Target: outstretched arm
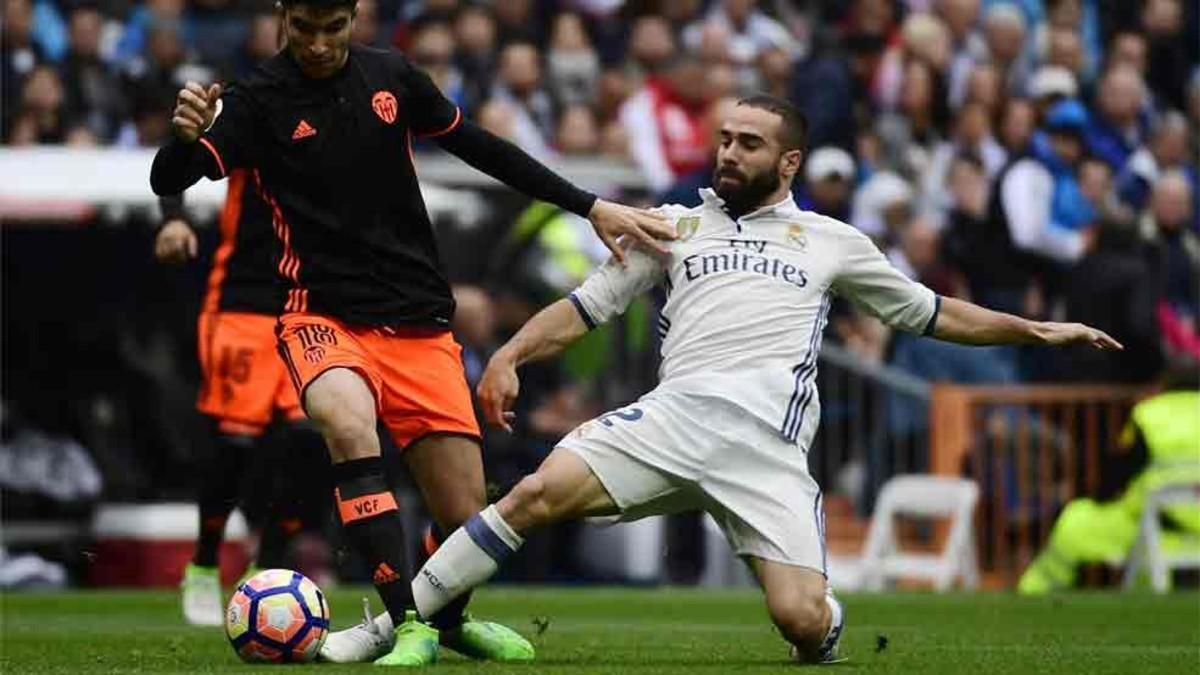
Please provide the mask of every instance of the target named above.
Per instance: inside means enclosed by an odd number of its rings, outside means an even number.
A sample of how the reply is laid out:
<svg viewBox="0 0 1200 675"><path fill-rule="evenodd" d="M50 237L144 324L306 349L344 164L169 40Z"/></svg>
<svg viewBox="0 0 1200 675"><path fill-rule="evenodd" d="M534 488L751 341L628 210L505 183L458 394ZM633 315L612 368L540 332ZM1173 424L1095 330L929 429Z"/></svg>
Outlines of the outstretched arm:
<svg viewBox="0 0 1200 675"><path fill-rule="evenodd" d="M577 187L563 178L515 145L470 122L461 121L446 133L435 137L437 143L475 168L533 198L554 204L591 221L598 235L618 261L624 261L624 252L617 243L618 237L629 236L651 249L666 250L654 239L674 239L675 233L662 216L643 209L638 209L607 201Z"/></svg>
<svg viewBox="0 0 1200 675"><path fill-rule="evenodd" d="M598 235L619 262L625 262L625 253L617 243L617 239L623 236L639 241L651 250L664 250L655 240L675 239L675 232L660 215L603 200L564 179L515 145L464 119L461 110L444 96L426 73L409 62L400 53L393 53L393 63L398 77L404 82L407 96L411 98L412 130L418 137L431 138L443 148L477 169L533 198L550 203L590 220Z"/></svg>
<svg viewBox="0 0 1200 675"><path fill-rule="evenodd" d="M978 345L1013 344L1037 344L1058 346L1081 343L1105 350L1121 350L1122 345L1102 331L1079 323L1039 322L984 308L969 302L952 298L942 298L931 335L939 339L965 344Z"/></svg>
<svg viewBox="0 0 1200 675"><path fill-rule="evenodd" d="M558 354L589 330L623 312L634 298L650 289L662 278L664 267L660 259L626 241L623 248L628 263L618 264L615 256L600 267L566 298L557 301L534 316L491 359L477 389L486 420L511 432L512 413L508 412L518 395L520 385L515 369L525 363L551 357Z"/></svg>
<svg viewBox="0 0 1200 675"><path fill-rule="evenodd" d="M526 363L553 357L587 332L589 328L571 299L561 299L542 310L531 319L502 347L493 355L477 388L477 393L487 421L511 432L512 413L508 412L519 394L519 380L515 369Z"/></svg>

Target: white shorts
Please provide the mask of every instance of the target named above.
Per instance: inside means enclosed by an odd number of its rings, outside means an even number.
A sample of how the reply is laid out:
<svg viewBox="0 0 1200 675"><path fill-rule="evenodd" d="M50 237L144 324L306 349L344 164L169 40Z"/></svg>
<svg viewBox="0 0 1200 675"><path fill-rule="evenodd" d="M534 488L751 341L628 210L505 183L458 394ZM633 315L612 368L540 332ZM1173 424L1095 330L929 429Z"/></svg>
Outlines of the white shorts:
<svg viewBox="0 0 1200 675"><path fill-rule="evenodd" d="M824 523L820 489L808 472L806 452L731 403L717 398L653 391L631 405L609 412L578 427L557 444L579 455L590 467L622 512L622 521L701 508L713 516L737 554L804 567L826 574Z"/></svg>

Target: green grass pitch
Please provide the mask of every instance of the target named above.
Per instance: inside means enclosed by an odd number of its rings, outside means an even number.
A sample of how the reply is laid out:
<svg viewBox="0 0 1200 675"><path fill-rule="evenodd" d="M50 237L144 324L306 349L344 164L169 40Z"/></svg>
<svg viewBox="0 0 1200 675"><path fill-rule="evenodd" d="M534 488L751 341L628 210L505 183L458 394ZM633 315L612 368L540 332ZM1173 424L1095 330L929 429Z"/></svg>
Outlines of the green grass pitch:
<svg viewBox="0 0 1200 675"><path fill-rule="evenodd" d="M832 673L946 673L977 675L996 673L1179 674L1200 672L1200 596L1192 593L1161 597L1113 592L1030 599L998 594L957 595L905 594L843 596L849 623L842 645L849 662L833 667ZM537 663L518 666L473 663L448 654L431 670L451 673L698 674L791 672L786 646L769 625L757 593L746 591L500 588L479 593L472 608L476 615L505 622L527 634L535 634L534 621L548 620L546 630L533 638L540 652ZM219 629L188 628L182 624L174 592L71 592L50 594L7 594L0 596L0 673L247 672L320 668L320 672L362 671L370 666L248 666L240 663ZM334 627L344 627L357 619L364 589L338 589L331 594Z"/></svg>

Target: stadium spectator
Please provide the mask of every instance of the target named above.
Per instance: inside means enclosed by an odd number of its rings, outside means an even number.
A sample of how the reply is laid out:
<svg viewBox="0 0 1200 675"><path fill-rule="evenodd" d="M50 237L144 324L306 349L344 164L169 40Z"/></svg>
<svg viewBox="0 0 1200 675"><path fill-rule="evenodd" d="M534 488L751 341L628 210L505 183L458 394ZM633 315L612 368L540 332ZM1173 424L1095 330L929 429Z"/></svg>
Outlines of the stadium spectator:
<svg viewBox="0 0 1200 675"><path fill-rule="evenodd" d="M123 106L117 81L107 64L102 61L100 51L101 32L103 28L103 17L95 6L81 5L69 14L69 48L60 67L66 95L66 104L71 116L86 128L91 135L103 142L108 142L114 137L123 113Z"/></svg>
<svg viewBox="0 0 1200 675"><path fill-rule="evenodd" d="M803 186L798 188L797 205L804 210L810 210L846 222L850 221L850 206L856 178L856 169L853 157L843 149L833 146L819 147L810 153L806 161L804 172L805 180Z"/></svg>
<svg viewBox="0 0 1200 675"><path fill-rule="evenodd" d="M560 116L555 138L555 147L558 152L564 155L587 156L596 154L600 146L600 135L593 112L586 106L577 104L566 108Z"/></svg>
<svg viewBox="0 0 1200 675"><path fill-rule="evenodd" d="M1048 65L1040 68L1033 74L1028 89L1030 99L1034 101L1040 118L1044 118L1046 113L1055 104L1064 99L1080 98L1078 81L1074 73L1067 68L1057 65Z"/></svg>
<svg viewBox="0 0 1200 675"><path fill-rule="evenodd" d="M1015 98L1007 101L1004 108L1000 124L1000 141L1010 158L1028 154L1037 124L1037 112L1035 106L1027 99Z"/></svg>
<svg viewBox="0 0 1200 675"><path fill-rule="evenodd" d="M1034 49L1047 54L1054 51L1053 42L1069 34L1066 46L1073 61L1077 61L1078 67L1073 69L1082 84L1091 81L1100 64L1102 48L1100 33L1098 0L1046 0L1046 20L1039 25L1034 37Z"/></svg>
<svg viewBox="0 0 1200 675"><path fill-rule="evenodd" d="M212 82L215 78L215 71L190 59L182 39L183 24L170 20L156 20L146 29L146 53L127 64L123 79L123 87L126 98L132 105L132 125L127 124L119 134L118 143L124 145L154 146L166 141L169 133L170 112L174 105L175 92L189 81Z"/></svg>
<svg viewBox="0 0 1200 675"><path fill-rule="evenodd" d="M465 93L463 77L454 64L454 37L448 24L438 21L429 21L414 27L409 57L414 63L425 70L445 96L459 105L464 105Z"/></svg>
<svg viewBox="0 0 1200 675"><path fill-rule="evenodd" d="M18 108L13 121L8 142L13 146L62 143L66 140L71 121L67 118L66 99L63 85L55 69L47 65L41 65L34 68L25 80Z"/></svg>
<svg viewBox="0 0 1200 675"><path fill-rule="evenodd" d="M1066 69L1080 83L1086 84L1091 81L1088 77L1088 66L1081 36L1076 30L1068 28L1058 28L1050 30L1047 36L1047 42L1043 61L1046 65Z"/></svg>
<svg viewBox="0 0 1200 675"><path fill-rule="evenodd" d="M491 3L496 21L499 43L506 44L515 41L525 41L535 44L544 44L543 27L535 13L533 0L496 0Z"/></svg>
<svg viewBox="0 0 1200 675"><path fill-rule="evenodd" d="M1159 273L1160 302L1157 308L1160 328L1169 353L1189 355L1193 358L1200 358L1200 237L1187 225L1194 216L1194 202L1196 197L1186 177L1179 171L1167 171L1154 185L1148 212L1143 221L1143 234L1149 241L1151 249L1150 267Z"/></svg>
<svg viewBox="0 0 1200 675"><path fill-rule="evenodd" d="M1003 111L1007 96L999 72L995 66L989 62L979 62L972 65L962 86L963 92L957 96L951 91L951 104L958 108L964 103L976 103L984 107L989 116L997 120Z"/></svg>
<svg viewBox="0 0 1200 675"><path fill-rule="evenodd" d="M280 29L278 17L272 12L260 12L251 17L247 40L236 56L232 61L234 78L240 78L245 77L262 61L272 56L278 51L280 42Z"/></svg>
<svg viewBox="0 0 1200 675"><path fill-rule="evenodd" d="M597 81L592 104L596 112L598 119L605 123L611 122L618 119L621 106L633 92L634 84L632 79L626 70L618 67L610 67L602 71Z"/></svg>
<svg viewBox="0 0 1200 675"><path fill-rule="evenodd" d="M1197 59L1197 11L1193 2L1189 21L1185 21L1185 11L1180 0L1147 0L1142 6L1141 22L1149 46L1145 73L1148 85L1162 104L1175 108L1184 108L1184 86L1190 68L1194 67Z"/></svg>
<svg viewBox="0 0 1200 675"><path fill-rule="evenodd" d="M188 14L191 40L190 45L194 50L200 61L220 68L226 64L228 60L247 39L249 26L244 13L236 0L190 0ZM360 2L360 16L357 24L362 22L362 2Z"/></svg>
<svg viewBox="0 0 1200 675"><path fill-rule="evenodd" d="M999 215L1000 203L991 192L982 161L976 156L965 154L956 157L951 165L947 178L952 205L943 228L941 253L946 263L956 270L965 283L966 296L978 304L990 307L1003 307L1023 311L1031 284L1030 267L1013 244L1011 234Z"/></svg>
<svg viewBox="0 0 1200 675"><path fill-rule="evenodd" d="M903 107L904 90L909 77L909 70L914 62L922 64L928 68L930 77L937 82L936 87L940 92L936 102L941 106L946 106L946 98L942 93L944 89L944 77L949 68L952 51L950 34L943 22L934 15L923 13L913 13L905 20L899 34L899 40L885 52L874 82L873 94L878 105L886 109Z"/></svg>
<svg viewBox="0 0 1200 675"><path fill-rule="evenodd" d="M563 105L588 104L593 98L597 80L600 75L600 59L592 45L580 14L565 11L554 18L546 59L548 87L555 99Z"/></svg>
<svg viewBox="0 0 1200 675"><path fill-rule="evenodd" d="M635 19L631 28L627 54L630 66L638 76L652 76L665 69L676 54L676 43L670 26L663 17L653 15L643 15Z"/></svg>
<svg viewBox="0 0 1200 675"><path fill-rule="evenodd" d="M923 61L915 59L908 62L903 71L903 77L896 108L880 116L876 125L876 130L882 142L885 163L905 176L914 177L922 175L928 167L933 150L943 139L944 126L949 116L945 95L939 88L939 81L933 68Z"/></svg>
<svg viewBox="0 0 1200 675"><path fill-rule="evenodd" d="M992 62L997 68L1006 92L1022 92L1032 67L1031 59L1025 45L1028 32L1026 18L1016 5L1006 2L997 2L986 9L984 19L984 29L985 45L982 53L976 55L977 60L986 60Z"/></svg>
<svg viewBox="0 0 1200 675"><path fill-rule="evenodd" d="M1131 221L1102 220L1095 237L1089 241L1085 255L1066 278L1064 293L1066 320L1086 322L1103 330L1123 344L1124 350L1101 355L1071 348L1063 351L1053 361L1055 379L1068 381L1145 383L1154 378L1163 366L1155 310L1158 295L1154 277L1137 247L1136 229ZM1102 170L1107 166L1097 161Z"/></svg>
<svg viewBox="0 0 1200 675"><path fill-rule="evenodd" d="M1151 187L1166 170L1176 169L1183 172L1188 178L1195 194L1198 186L1196 164L1191 160L1191 145L1187 118L1177 111L1169 111L1158 119L1152 127L1148 141L1135 150L1118 174L1116 187L1119 197L1134 210L1139 211L1146 205Z"/></svg>
<svg viewBox="0 0 1200 675"><path fill-rule="evenodd" d="M756 8L758 0L717 0L704 18L686 27L683 32L683 45L693 51L700 49L703 35L722 35L726 46L728 57L741 71L743 80L754 80L753 70L761 54L770 49L782 50L791 57L797 53L799 47L790 32L780 23Z"/></svg>
<svg viewBox="0 0 1200 675"><path fill-rule="evenodd" d="M513 116L513 130L515 142L524 149L536 149L549 146L554 134L554 105L542 82L542 67L539 53L533 43L513 41L506 45L500 52L498 79L492 90L492 99L511 108Z"/></svg>
<svg viewBox="0 0 1200 675"><path fill-rule="evenodd" d="M1137 71L1128 66L1116 66L1106 71L1099 83L1096 100L1096 114L1092 116L1086 135L1088 150L1106 161L1116 170L1123 166L1131 154L1145 140L1147 125L1145 85Z"/></svg>
<svg viewBox="0 0 1200 675"><path fill-rule="evenodd" d="M180 40L185 49L192 44L192 29L189 17L185 14L185 0L148 0L144 5L136 7L129 15L122 29L120 39L117 44L113 60L118 64L127 65L139 60L150 47L152 28L156 25L171 24L176 25Z"/></svg>
<svg viewBox="0 0 1200 675"><path fill-rule="evenodd" d="M455 63L464 80L464 94L466 111L475 113L489 96L496 65L497 26L493 15L487 5L467 4L454 17L454 28L456 48Z"/></svg>
<svg viewBox="0 0 1200 675"><path fill-rule="evenodd" d="M888 171L878 171L866 180L856 192L852 202L850 223L873 239L886 245L894 244L911 218L914 211L914 196L912 186L896 173Z"/></svg>
<svg viewBox="0 0 1200 675"><path fill-rule="evenodd" d="M964 85L975 63L973 55L983 50L983 38L978 28L981 9L980 0L937 0L934 4L936 13L944 23L949 34L951 55L947 73L951 106L956 108L962 103L966 93Z"/></svg>
<svg viewBox="0 0 1200 675"><path fill-rule="evenodd" d="M773 96L785 99L789 96L794 61L791 54L785 48L773 47L762 51L759 55L757 61L758 89ZM718 97L731 96L736 94L732 86L714 87L710 84L710 97ZM710 82L714 80L712 73L721 72L723 64L715 64L708 69ZM736 84L731 80L730 85Z"/></svg>
<svg viewBox="0 0 1200 675"><path fill-rule="evenodd" d="M357 11L351 35L351 40L359 44L377 47L381 46L381 32L379 16L379 6L377 0L358 0Z"/></svg>
<svg viewBox="0 0 1200 675"><path fill-rule="evenodd" d="M989 119L983 106L975 103L968 103L961 108L955 120L953 135L949 140L941 142L935 147L927 168L920 178L920 212L940 229L953 205L953 199L948 184L948 176L955 158L964 154L970 154L981 160L989 180L995 178L1007 162L1007 153L992 134Z"/></svg>
<svg viewBox="0 0 1200 675"><path fill-rule="evenodd" d="M818 44L811 55L795 64L792 79L790 99L805 115L809 122L809 136L814 147L833 145L849 150L853 149L856 129L854 110L856 100L866 99L865 92L860 92L859 79L855 77L851 64L853 60L833 45ZM848 51L856 48L856 41L845 45ZM859 62L868 57L858 57Z"/></svg>
<svg viewBox="0 0 1200 675"><path fill-rule="evenodd" d="M1112 36L1109 42L1109 48L1106 54L1106 66L1110 68L1116 66L1130 66L1145 78L1148 67L1148 47L1145 35L1135 30L1126 28L1117 30Z"/></svg>
<svg viewBox="0 0 1200 675"><path fill-rule="evenodd" d="M620 111L620 119L630 139L633 158L645 177L652 191L660 192L668 188L679 178L707 166L710 158L706 119L709 101L704 85L705 72L699 61L687 54L678 56L663 74L648 76L642 88L625 102Z"/></svg>
<svg viewBox="0 0 1200 675"><path fill-rule="evenodd" d="M32 39L33 10L30 0L5 0L3 24L0 28L0 39L2 43L0 53L0 94L5 102L20 101L25 80L45 58L41 49ZM0 122L3 126L3 136L7 143L11 133L11 128L16 106L4 105L0 114Z"/></svg>
<svg viewBox="0 0 1200 675"><path fill-rule="evenodd" d="M1087 113L1082 104L1074 100L1066 100L1055 105L1049 112L1043 128L1046 134L1046 142L1036 144L1032 155L1017 156L999 178L999 190L1003 216L1016 248L1063 266L1072 263L1082 257L1086 228L1092 224L1097 213L1079 189L1077 169L1084 152L1083 135L1087 125Z"/></svg>

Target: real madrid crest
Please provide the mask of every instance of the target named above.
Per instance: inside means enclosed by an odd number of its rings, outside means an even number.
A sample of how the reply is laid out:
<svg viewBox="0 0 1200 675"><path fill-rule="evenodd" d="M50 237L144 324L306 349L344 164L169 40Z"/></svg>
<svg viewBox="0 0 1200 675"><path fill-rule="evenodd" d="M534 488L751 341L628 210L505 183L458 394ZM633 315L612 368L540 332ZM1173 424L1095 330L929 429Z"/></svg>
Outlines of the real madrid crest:
<svg viewBox="0 0 1200 675"><path fill-rule="evenodd" d="M697 231L700 224L700 216L689 216L681 218L677 221L676 229L677 235L680 241L688 241Z"/></svg>
<svg viewBox="0 0 1200 675"><path fill-rule="evenodd" d="M801 249L806 249L807 245L807 238L804 232L803 226L797 223L793 223L788 225L786 236L789 242L795 245Z"/></svg>

